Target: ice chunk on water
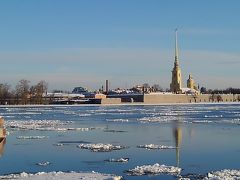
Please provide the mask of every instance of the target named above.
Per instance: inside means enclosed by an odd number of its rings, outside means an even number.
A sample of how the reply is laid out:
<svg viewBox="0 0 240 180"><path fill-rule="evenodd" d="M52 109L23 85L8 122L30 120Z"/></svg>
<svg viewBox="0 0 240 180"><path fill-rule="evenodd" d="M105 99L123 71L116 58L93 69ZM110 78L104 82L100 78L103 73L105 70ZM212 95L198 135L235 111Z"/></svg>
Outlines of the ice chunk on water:
<svg viewBox="0 0 240 180"><path fill-rule="evenodd" d="M203 179L205 180L220 180L224 179L231 180L239 180L240 178L240 170L235 170L226 169L219 171L211 172L206 175L208 176Z"/></svg>
<svg viewBox="0 0 240 180"><path fill-rule="evenodd" d="M236 170L224 169L224 170L209 172L211 173L207 173L207 175L199 174L195 174L179 175L178 178L180 180L187 180L194 179L199 180L197 179L208 180L240 180L240 170Z"/></svg>
<svg viewBox="0 0 240 180"><path fill-rule="evenodd" d="M122 178L123 177L109 174L103 174L95 172L88 173L76 172L39 172L35 174L32 174L23 172L19 174L12 174L1 176L0 175L0 179L9 179L28 180L44 180L48 179L55 180L80 180L78 179L91 180L93 179L98 180L121 180Z"/></svg>
<svg viewBox="0 0 240 180"><path fill-rule="evenodd" d="M120 150L125 148L127 147L119 145L107 144L98 143L96 144L81 144L76 147L78 147L82 149L89 149L94 152L109 152L115 150Z"/></svg>
<svg viewBox="0 0 240 180"><path fill-rule="evenodd" d="M171 146L159 145L151 144L148 144L144 145L139 145L136 147L140 148L144 148L149 150L154 149L176 149L176 147Z"/></svg>
<svg viewBox="0 0 240 180"><path fill-rule="evenodd" d="M56 146L63 146L65 144L59 143L55 144L52 145Z"/></svg>
<svg viewBox="0 0 240 180"><path fill-rule="evenodd" d="M41 166L46 166L50 165L50 162L46 161L47 162L42 162L36 163L36 165Z"/></svg>
<svg viewBox="0 0 240 180"><path fill-rule="evenodd" d="M137 120L138 121L142 123L170 123L178 120L178 118L173 116L152 116L150 117L144 117Z"/></svg>
<svg viewBox="0 0 240 180"><path fill-rule="evenodd" d="M137 176L144 175L151 175L166 174L177 175L181 173L181 168L172 166L160 165L157 163L153 165L148 165L138 166L133 169L131 169L127 171L128 175L133 175Z"/></svg>
<svg viewBox="0 0 240 180"><path fill-rule="evenodd" d="M73 123L72 121L68 121L52 120L26 120L28 121L21 120L23 121L17 120L13 120L9 121L9 120L5 122L5 126L8 128L24 130L41 130L41 128L45 128L61 126L71 124L69 123Z"/></svg>
<svg viewBox="0 0 240 180"><path fill-rule="evenodd" d="M10 129L17 130L30 130L49 131L89 131L97 128L94 127L65 127L73 123L73 121L69 121L51 120L37 120L21 121L17 121L13 120L15 121L6 121L5 126Z"/></svg>
<svg viewBox="0 0 240 180"><path fill-rule="evenodd" d="M127 119L108 119L105 121L110 122L129 122L129 120Z"/></svg>
<svg viewBox="0 0 240 180"><path fill-rule="evenodd" d="M46 139L49 137L47 136L18 136L17 139Z"/></svg>
<svg viewBox="0 0 240 180"><path fill-rule="evenodd" d="M116 159L112 158L104 161L112 162L116 162L127 163L129 160L129 158L122 158Z"/></svg>
<svg viewBox="0 0 240 180"><path fill-rule="evenodd" d="M102 132L105 132L117 133L121 133L126 132L128 131L121 130L107 129Z"/></svg>
<svg viewBox="0 0 240 180"><path fill-rule="evenodd" d="M223 117L223 115L206 115L203 117L208 118L216 118Z"/></svg>
<svg viewBox="0 0 240 180"><path fill-rule="evenodd" d="M204 120L194 120L196 121L192 121L192 123L214 123L214 121Z"/></svg>

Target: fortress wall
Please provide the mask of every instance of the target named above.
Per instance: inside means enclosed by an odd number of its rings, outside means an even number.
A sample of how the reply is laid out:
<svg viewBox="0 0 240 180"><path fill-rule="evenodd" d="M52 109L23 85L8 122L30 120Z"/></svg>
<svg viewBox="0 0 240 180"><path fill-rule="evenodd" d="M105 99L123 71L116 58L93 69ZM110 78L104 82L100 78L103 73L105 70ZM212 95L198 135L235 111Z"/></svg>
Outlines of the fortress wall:
<svg viewBox="0 0 240 180"><path fill-rule="evenodd" d="M222 95L222 98L224 102L232 102L236 100L237 100L237 96L232 94L228 94L230 95Z"/></svg>
<svg viewBox="0 0 240 180"><path fill-rule="evenodd" d="M188 102L188 97L184 94L145 94L144 97L144 103L150 104L163 103L188 103L189 101Z"/></svg>
<svg viewBox="0 0 240 180"><path fill-rule="evenodd" d="M167 103L200 103L219 102L229 102L240 101L238 100L240 96L240 95L226 94L217 94L213 95L209 94L191 95L181 94L157 94L151 93L153 94L145 94L144 97L144 103L148 104Z"/></svg>
<svg viewBox="0 0 240 180"><path fill-rule="evenodd" d="M105 99L101 99L101 104L104 104L102 105L107 104L121 104L121 98L107 98Z"/></svg>

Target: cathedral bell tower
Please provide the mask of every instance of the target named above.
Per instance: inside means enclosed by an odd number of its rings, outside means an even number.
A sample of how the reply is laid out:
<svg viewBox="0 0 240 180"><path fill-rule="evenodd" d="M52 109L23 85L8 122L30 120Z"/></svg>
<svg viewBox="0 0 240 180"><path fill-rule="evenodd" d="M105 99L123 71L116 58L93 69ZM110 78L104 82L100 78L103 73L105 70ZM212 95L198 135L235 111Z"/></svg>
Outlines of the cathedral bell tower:
<svg viewBox="0 0 240 180"><path fill-rule="evenodd" d="M170 88L171 92L178 94L181 94L182 92L181 87L182 89L182 83L181 70L179 66L178 50L177 35L177 28L175 31L175 57L174 66L172 72L172 81L170 85Z"/></svg>

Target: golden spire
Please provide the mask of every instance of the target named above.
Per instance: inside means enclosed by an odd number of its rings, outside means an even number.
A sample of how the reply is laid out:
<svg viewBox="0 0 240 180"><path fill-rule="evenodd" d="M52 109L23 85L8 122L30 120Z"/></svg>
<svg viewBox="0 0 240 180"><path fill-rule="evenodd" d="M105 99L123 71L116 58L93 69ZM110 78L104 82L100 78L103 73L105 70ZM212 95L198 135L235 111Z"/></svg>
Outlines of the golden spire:
<svg viewBox="0 0 240 180"><path fill-rule="evenodd" d="M179 61L178 58L179 60L178 55L178 48L177 35L177 27L175 30L175 66L178 66L179 65Z"/></svg>

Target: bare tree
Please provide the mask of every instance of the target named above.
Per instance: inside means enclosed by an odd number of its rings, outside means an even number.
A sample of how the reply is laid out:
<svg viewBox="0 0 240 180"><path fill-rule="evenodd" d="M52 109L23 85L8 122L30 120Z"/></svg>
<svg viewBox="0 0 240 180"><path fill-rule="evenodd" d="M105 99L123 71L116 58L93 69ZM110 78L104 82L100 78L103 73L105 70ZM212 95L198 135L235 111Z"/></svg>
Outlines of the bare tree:
<svg viewBox="0 0 240 180"><path fill-rule="evenodd" d="M15 93L17 99L17 103L21 102L19 103L21 104L26 104L28 103L29 95L29 85L30 81L23 79L21 80L20 80L16 86L15 91L16 95Z"/></svg>
<svg viewBox="0 0 240 180"><path fill-rule="evenodd" d="M48 93L47 92L47 88L48 86L47 82L43 81L41 81L35 86L35 90L36 94L35 95L37 104L43 104L43 98L44 94Z"/></svg>
<svg viewBox="0 0 240 180"><path fill-rule="evenodd" d="M30 102L33 104L42 104L44 103L43 98L44 94L48 93L47 92L47 88L48 84L44 81L40 81L38 84L30 87Z"/></svg>
<svg viewBox="0 0 240 180"><path fill-rule="evenodd" d="M217 100L218 102L223 101L223 99L221 95L217 95Z"/></svg>
<svg viewBox="0 0 240 180"><path fill-rule="evenodd" d="M12 96L10 90L10 84L9 86L6 82L5 84L0 84L0 103L3 104L9 104L11 97Z"/></svg>
<svg viewBox="0 0 240 180"><path fill-rule="evenodd" d="M160 85L156 84L155 84L152 86L153 90L153 91L157 92L158 91L163 92L163 89Z"/></svg>

